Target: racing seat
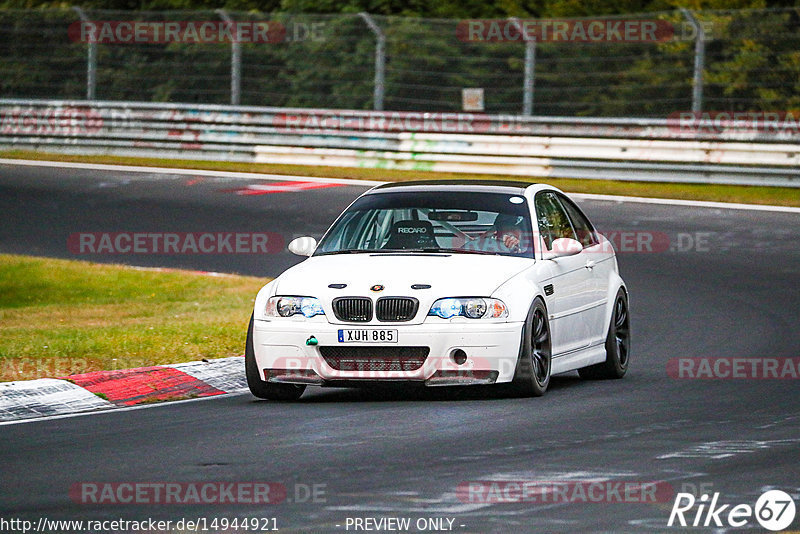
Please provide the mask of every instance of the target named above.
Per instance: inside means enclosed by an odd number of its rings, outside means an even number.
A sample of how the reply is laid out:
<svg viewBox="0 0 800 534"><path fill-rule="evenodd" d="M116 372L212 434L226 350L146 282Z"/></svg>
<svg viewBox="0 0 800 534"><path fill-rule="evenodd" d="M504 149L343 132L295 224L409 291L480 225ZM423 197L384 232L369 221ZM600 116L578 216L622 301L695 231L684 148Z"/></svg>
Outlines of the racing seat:
<svg viewBox="0 0 800 534"><path fill-rule="evenodd" d="M383 245L382 249L407 249L430 248L440 248L435 238L433 225L428 221L402 220L394 223L390 231L390 236L386 243Z"/></svg>

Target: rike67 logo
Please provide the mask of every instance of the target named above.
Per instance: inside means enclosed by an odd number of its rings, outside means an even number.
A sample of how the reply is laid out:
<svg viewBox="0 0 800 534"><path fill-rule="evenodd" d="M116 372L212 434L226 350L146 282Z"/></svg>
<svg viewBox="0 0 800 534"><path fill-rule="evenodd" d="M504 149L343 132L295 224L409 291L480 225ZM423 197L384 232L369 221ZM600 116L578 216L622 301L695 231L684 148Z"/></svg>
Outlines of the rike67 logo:
<svg viewBox="0 0 800 534"><path fill-rule="evenodd" d="M795 519L796 509L794 501L790 495L780 490L769 490L762 494L756 502L754 507L747 504L732 505L719 503L720 492L715 492L709 500L709 494L704 494L698 499L690 493L677 493L668 521L667 526L716 527L722 527L726 525L732 527L743 527L754 519L765 529L772 531L779 531L788 528Z"/></svg>

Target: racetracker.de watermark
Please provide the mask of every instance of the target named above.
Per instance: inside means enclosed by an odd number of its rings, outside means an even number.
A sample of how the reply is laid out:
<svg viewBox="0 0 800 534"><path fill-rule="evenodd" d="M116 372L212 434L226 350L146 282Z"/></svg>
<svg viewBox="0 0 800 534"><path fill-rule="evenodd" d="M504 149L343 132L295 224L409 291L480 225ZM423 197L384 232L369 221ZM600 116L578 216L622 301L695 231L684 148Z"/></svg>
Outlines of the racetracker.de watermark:
<svg viewBox="0 0 800 534"><path fill-rule="evenodd" d="M681 232L670 234L661 231L639 230L601 230L601 234L606 237L606 241L590 244L585 232L579 232L578 238L585 246L584 254L643 254L675 252L679 253L698 252L710 252L720 236L715 232ZM458 248L463 247L488 253L507 252L502 232L498 232L496 239L477 239L472 241L464 237L455 237L451 246ZM532 243L539 243L539 247L544 248L543 235L537 232L519 232L512 235L518 241L520 250L530 250ZM569 244L562 241L554 240L549 244L548 251L553 252L566 251Z"/></svg>
<svg viewBox="0 0 800 534"><path fill-rule="evenodd" d="M78 358L61 356L52 357L8 357L0 358L0 381L10 381L34 377L63 377L69 375L101 370L102 366L99 362L82 357ZM51 349L48 345L38 347L37 351L44 356L48 356ZM143 360L133 359L139 363L143 363ZM152 361L147 361L147 365L152 365ZM117 368L127 368L121 366Z"/></svg>
<svg viewBox="0 0 800 534"><path fill-rule="evenodd" d="M279 482L250 481L236 482L200 481L198 482L80 482L72 484L69 490L70 499L75 503L86 505L137 505L172 504L187 505L244 504L252 505L294 503L326 503L326 484L322 483L307 484L299 482L289 486Z"/></svg>
<svg viewBox="0 0 800 534"><path fill-rule="evenodd" d="M456 29L456 35L459 40L467 42L508 42L531 41L541 42L608 43L618 42L637 43L654 43L672 40L676 33L674 26L669 21L654 19L520 19L475 19L460 21Z"/></svg>
<svg viewBox="0 0 800 534"><path fill-rule="evenodd" d="M492 362L478 354L467 352L464 363L457 363L452 355L442 356L409 356L401 358L391 356L362 358L335 355L319 356L278 356L272 362L269 368L264 370L264 380L274 380L277 376L283 381L295 381L299 383L312 383L316 379L322 379L318 372L324 363L325 374L328 380L371 380L376 381L400 379L418 380L421 376L440 375L454 380L469 381L486 381L497 367L496 371L507 373L513 372L507 361Z"/></svg>
<svg viewBox="0 0 800 534"><path fill-rule="evenodd" d="M456 493L458 499L464 503L547 503L551 504L562 503L659 503L672 502L674 491L671 485L665 482L644 481L608 480L599 481L592 480L549 481L536 480L499 480L495 481L464 481L457 486Z"/></svg>
<svg viewBox="0 0 800 534"><path fill-rule="evenodd" d="M688 111L674 111L667 118L667 125L672 132L682 134L700 134L715 135L727 132L746 132L793 136L800 136L800 111L710 111L696 112Z"/></svg>
<svg viewBox="0 0 800 534"><path fill-rule="evenodd" d="M42 108L26 108L0 112L0 133L7 135L80 134L87 134L98 133L104 125L104 120L98 111L90 108L67 106L54 106Z"/></svg>
<svg viewBox="0 0 800 534"><path fill-rule="evenodd" d="M242 43L281 43L286 39L287 29L282 23L275 21L151 21L107 20L105 21L83 21L71 23L68 29L68 37L73 42L107 44L150 44L183 43L202 43L206 44L235 42Z"/></svg>
<svg viewBox="0 0 800 534"><path fill-rule="evenodd" d="M341 112L323 110L319 111L302 111L295 113L276 113L272 119L272 126L287 132L297 132L335 130L354 130L400 132L464 133L511 132L520 124L519 118L514 116L496 117L481 114L437 112Z"/></svg>
<svg viewBox="0 0 800 534"><path fill-rule="evenodd" d="M800 378L800 357L680 357L668 360L666 368L668 376L674 379L727 380L775 380L796 379Z"/></svg>
<svg viewBox="0 0 800 534"><path fill-rule="evenodd" d="M91 254L182 254L186 255L207 254L273 254L282 252L286 242L280 234L272 232L82 232L70 234L66 244L70 253L78 255Z"/></svg>

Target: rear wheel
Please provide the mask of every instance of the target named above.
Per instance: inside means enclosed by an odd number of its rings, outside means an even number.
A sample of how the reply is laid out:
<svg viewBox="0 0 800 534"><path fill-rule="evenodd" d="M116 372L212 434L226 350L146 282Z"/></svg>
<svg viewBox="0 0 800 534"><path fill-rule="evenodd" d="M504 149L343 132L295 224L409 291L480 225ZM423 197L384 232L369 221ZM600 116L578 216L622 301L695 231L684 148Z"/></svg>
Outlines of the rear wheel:
<svg viewBox="0 0 800 534"><path fill-rule="evenodd" d="M627 297L624 290L620 288L617 294L605 345L607 357L604 362L580 369L579 374L582 379L615 379L622 378L626 373L628 368L630 352L630 321Z"/></svg>
<svg viewBox="0 0 800 534"><path fill-rule="evenodd" d="M551 342L549 323L545 306L541 299L537 298L534 302L528 315L523 331L520 352L514 377L511 385L514 393L523 396L543 396L550 382L552 357Z"/></svg>
<svg viewBox="0 0 800 534"><path fill-rule="evenodd" d="M299 399L305 390L305 385L270 383L263 380L255 358L253 343L253 330L254 320L251 315L247 336L245 356L245 368L248 387L253 395L259 398L265 399L285 401L290 401Z"/></svg>

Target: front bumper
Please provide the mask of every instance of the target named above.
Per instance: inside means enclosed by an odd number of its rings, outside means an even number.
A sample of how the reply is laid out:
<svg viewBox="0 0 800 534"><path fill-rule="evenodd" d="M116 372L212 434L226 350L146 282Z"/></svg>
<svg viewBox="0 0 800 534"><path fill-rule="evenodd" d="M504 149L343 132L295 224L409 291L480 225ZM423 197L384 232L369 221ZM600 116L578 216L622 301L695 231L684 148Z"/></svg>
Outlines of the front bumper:
<svg viewBox="0 0 800 534"><path fill-rule="evenodd" d="M368 325L336 324L314 321L255 320L253 332L253 342L255 357L262 379L277 382L331 386L404 381L423 383L428 386L487 384L512 381L516 366L523 323L488 323L464 322L428 323L412 325ZM429 347L428 356L418 368L402 370L363 366L342 370L334 369L321 354L320 347ZM338 330L348 328L388 328L397 330L398 343L339 343ZM453 358L458 348L466 352L466 361L459 365ZM317 345L307 345L307 340L313 336L317 341Z"/></svg>

